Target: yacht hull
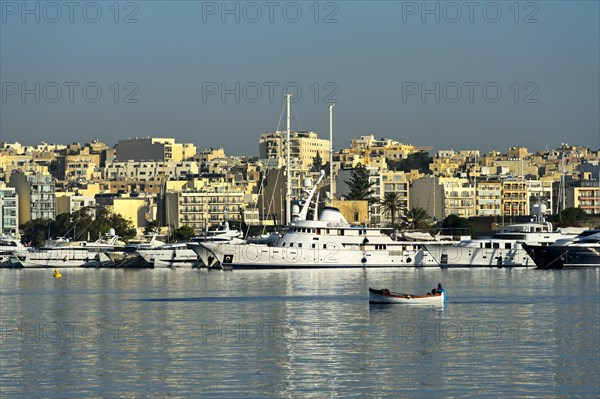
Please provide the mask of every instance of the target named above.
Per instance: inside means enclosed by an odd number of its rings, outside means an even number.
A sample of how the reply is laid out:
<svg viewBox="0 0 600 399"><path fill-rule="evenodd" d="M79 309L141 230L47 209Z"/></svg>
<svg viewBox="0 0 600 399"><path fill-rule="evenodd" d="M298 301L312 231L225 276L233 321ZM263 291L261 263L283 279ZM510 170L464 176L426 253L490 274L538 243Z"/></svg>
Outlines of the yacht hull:
<svg viewBox="0 0 600 399"><path fill-rule="evenodd" d="M424 244L425 248L435 260L439 263L441 267L535 267L535 263L527 253L520 245L516 245L509 249L491 248L477 248L458 246L447 246L431 245Z"/></svg>
<svg viewBox="0 0 600 399"><path fill-rule="evenodd" d="M538 268L545 269L579 268L594 267L600 267L600 248L596 247L576 246L546 246L524 245L525 249L534 260Z"/></svg>
<svg viewBox="0 0 600 399"><path fill-rule="evenodd" d="M100 255L97 253L91 253L86 251L64 250L41 250L37 251L32 251L25 254L16 255L13 261L20 263L23 268L39 268L56 267L65 268L88 267L95 267L100 265Z"/></svg>
<svg viewBox="0 0 600 399"><path fill-rule="evenodd" d="M332 248L322 249L313 249L272 247L258 244L248 244L242 245L207 243L188 243L188 247L194 250L202 262L209 268L219 267L245 269L301 268L336 268L393 267L438 266L437 262L424 251L376 250L368 250L364 251Z"/></svg>

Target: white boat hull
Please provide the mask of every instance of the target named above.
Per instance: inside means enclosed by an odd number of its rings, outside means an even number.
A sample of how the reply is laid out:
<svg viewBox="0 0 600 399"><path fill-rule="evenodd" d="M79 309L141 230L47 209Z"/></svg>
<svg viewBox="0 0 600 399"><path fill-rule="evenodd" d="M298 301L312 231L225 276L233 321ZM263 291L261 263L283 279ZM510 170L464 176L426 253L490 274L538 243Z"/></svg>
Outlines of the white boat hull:
<svg viewBox="0 0 600 399"><path fill-rule="evenodd" d="M16 260L25 268L33 268L56 267L63 268L86 267L92 267L100 265L100 254L88 252L84 250L41 250L37 251L31 251L24 254L20 254L16 256Z"/></svg>
<svg viewBox="0 0 600 399"><path fill-rule="evenodd" d="M374 304L381 303L419 305L444 306L445 302L445 290L439 295L417 296L401 294L395 294L388 291L385 295L383 292L385 290L369 290L369 302Z"/></svg>
<svg viewBox="0 0 600 399"><path fill-rule="evenodd" d="M210 243L188 243L188 247L194 250L198 255L201 261L208 267L257 268L339 268L362 267L403 267L426 266L438 266L437 262L425 251L380 250L359 250L340 248L319 249L315 248L292 248L274 247L258 244L245 244L241 245Z"/></svg>
<svg viewBox="0 0 600 399"><path fill-rule="evenodd" d="M535 263L522 247L519 243L510 249L490 248L477 248L462 246L446 246L430 245L425 244L426 249L435 260L443 267L461 266L478 267L491 267L495 266L508 267L535 267Z"/></svg>
<svg viewBox="0 0 600 399"><path fill-rule="evenodd" d="M138 252L143 259L155 268L190 268L195 267L198 263L198 257L194 251L185 247L177 247L179 248L167 249L151 249L139 250Z"/></svg>

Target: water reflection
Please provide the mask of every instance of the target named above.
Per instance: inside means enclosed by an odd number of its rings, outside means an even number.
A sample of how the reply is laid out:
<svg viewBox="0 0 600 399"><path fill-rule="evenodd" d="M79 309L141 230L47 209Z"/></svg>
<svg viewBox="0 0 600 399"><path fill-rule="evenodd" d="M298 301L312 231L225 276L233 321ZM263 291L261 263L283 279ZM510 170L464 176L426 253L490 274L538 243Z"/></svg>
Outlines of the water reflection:
<svg viewBox="0 0 600 399"><path fill-rule="evenodd" d="M533 270L473 270L372 269L366 270L297 270L220 272L152 270L67 270L58 281L46 270L0 270L2 341L0 352L2 397L147 397L186 398L202 396L246 397L250 396L295 397L351 396L362 397L439 397L440 391L449 396L503 397L514 396L573 397L598 394L600 305L598 301L600 276L598 270L540 272ZM424 293L440 282L449 290L446 308L416 307L397 305L368 305L368 286Z"/></svg>

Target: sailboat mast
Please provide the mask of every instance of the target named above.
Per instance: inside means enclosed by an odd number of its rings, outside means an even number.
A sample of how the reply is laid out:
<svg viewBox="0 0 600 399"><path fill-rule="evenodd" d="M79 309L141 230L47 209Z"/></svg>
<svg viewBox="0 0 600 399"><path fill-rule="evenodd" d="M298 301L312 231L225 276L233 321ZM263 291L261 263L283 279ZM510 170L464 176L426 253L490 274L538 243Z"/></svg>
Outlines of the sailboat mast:
<svg viewBox="0 0 600 399"><path fill-rule="evenodd" d="M334 103L329 103L329 136L330 142L329 171L330 187L330 191L331 201L333 202L334 191L333 176L333 118L333 111Z"/></svg>
<svg viewBox="0 0 600 399"><path fill-rule="evenodd" d="M291 172L290 168L291 164L290 159L290 101L291 95L286 93L287 122L286 147L286 226L291 222Z"/></svg>

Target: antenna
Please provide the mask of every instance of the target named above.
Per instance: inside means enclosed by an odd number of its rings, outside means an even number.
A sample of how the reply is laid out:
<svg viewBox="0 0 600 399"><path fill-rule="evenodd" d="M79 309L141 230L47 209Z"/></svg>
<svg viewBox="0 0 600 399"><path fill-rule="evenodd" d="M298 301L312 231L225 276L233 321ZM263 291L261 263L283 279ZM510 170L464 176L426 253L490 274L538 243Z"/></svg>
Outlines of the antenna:
<svg viewBox="0 0 600 399"><path fill-rule="evenodd" d="M334 191L333 174L333 118L333 107L336 105L333 103L329 103L329 127L330 143L329 172L330 183L331 199L332 204L333 202Z"/></svg>
<svg viewBox="0 0 600 399"><path fill-rule="evenodd" d="M290 155L290 104L291 94L286 94L287 123L286 142L286 225L291 222L291 186Z"/></svg>

